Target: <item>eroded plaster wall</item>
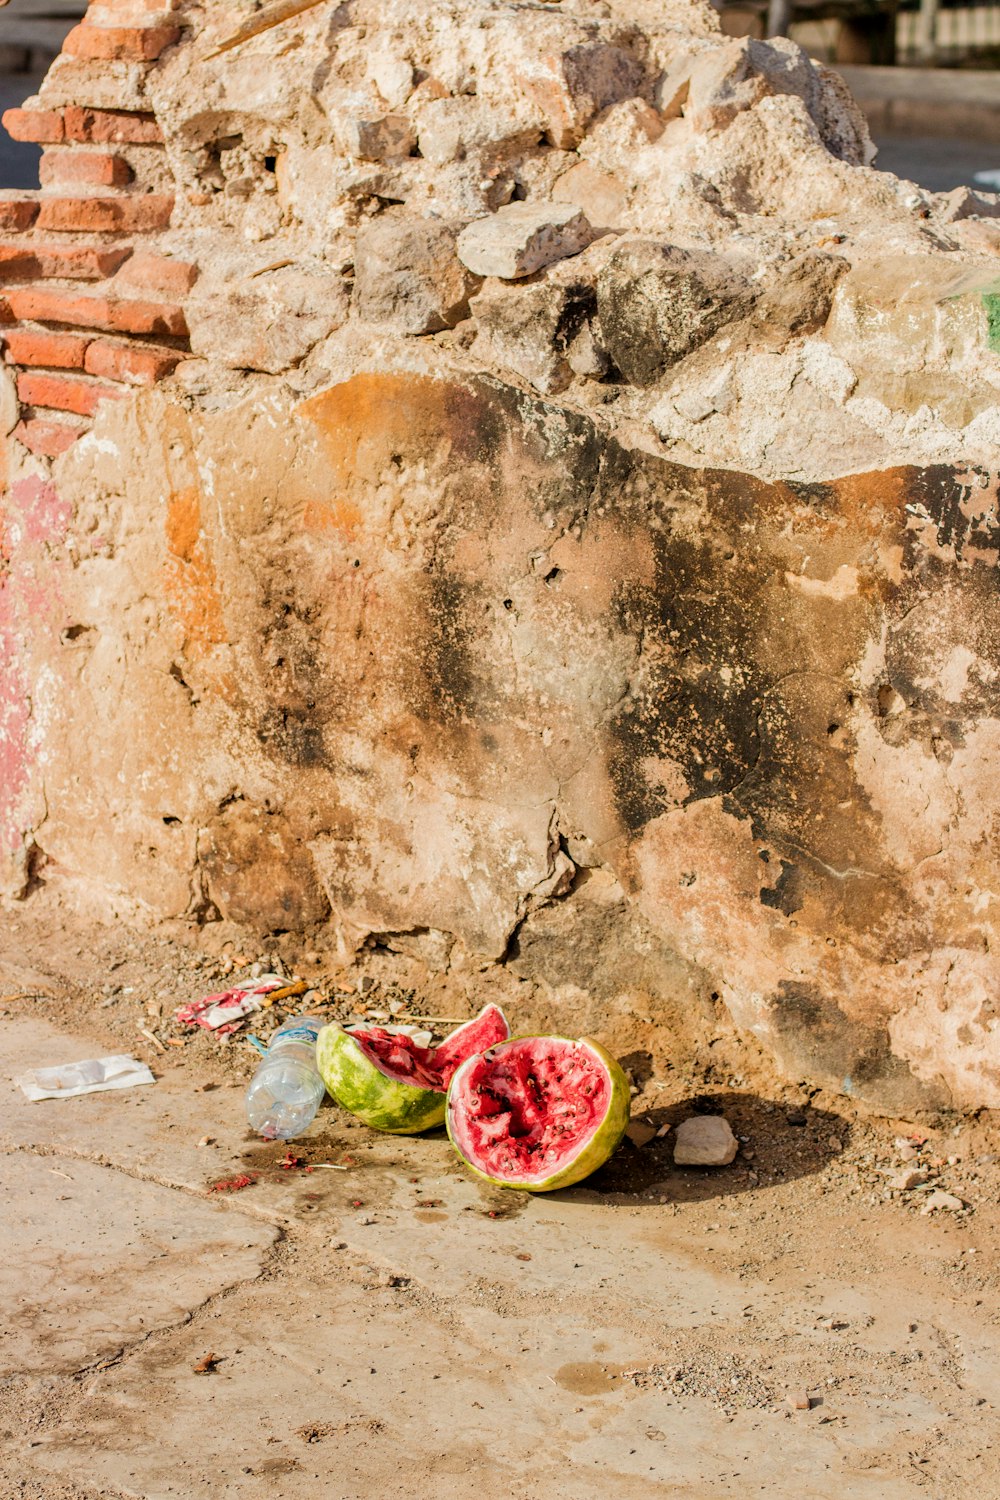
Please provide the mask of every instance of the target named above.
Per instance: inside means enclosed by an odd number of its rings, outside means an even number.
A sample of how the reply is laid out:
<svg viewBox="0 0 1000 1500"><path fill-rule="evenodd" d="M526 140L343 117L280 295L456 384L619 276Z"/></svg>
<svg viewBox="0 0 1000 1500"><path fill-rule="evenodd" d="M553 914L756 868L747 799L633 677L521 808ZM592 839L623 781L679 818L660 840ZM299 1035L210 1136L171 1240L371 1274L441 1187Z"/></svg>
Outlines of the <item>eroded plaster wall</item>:
<svg viewBox="0 0 1000 1500"><path fill-rule="evenodd" d="M173 180L173 219L142 247L173 286L190 335L165 335L171 366L99 400L58 455L31 441L31 424L69 420L18 401L18 369L2 376L7 467L0 581L0 832L8 897L28 900L39 880L132 917L226 918L261 932L323 930L346 952L376 940L440 969L470 964L531 974L591 1029L635 1000L675 1023L710 990L787 1071L892 1108L1000 1103L995 993L997 633L996 205L990 198L934 198L873 170L864 125L840 84L791 46L723 42L708 10L680 8L651 20L604 7L431 6L419 15L356 3L321 5L213 59L207 55L235 21L229 7L177 7L163 50L130 65L128 107L154 121ZM57 64L35 109L106 104L107 61L88 71L75 56ZM149 336L118 330L132 369ZM124 195L164 197L164 181L135 181ZM133 241L115 276L128 304ZM67 333L37 316L15 328Z"/></svg>

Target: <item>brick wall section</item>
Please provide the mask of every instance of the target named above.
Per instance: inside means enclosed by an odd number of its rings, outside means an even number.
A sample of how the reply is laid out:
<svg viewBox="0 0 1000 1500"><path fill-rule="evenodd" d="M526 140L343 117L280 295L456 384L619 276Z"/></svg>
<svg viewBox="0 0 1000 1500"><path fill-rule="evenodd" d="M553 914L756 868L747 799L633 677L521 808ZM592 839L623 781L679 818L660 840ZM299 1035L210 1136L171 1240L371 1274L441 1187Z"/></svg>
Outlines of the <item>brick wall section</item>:
<svg viewBox="0 0 1000 1500"><path fill-rule="evenodd" d="M162 147L162 134L151 112L95 108L86 97L58 109L44 107L44 85L38 107L8 110L2 120L11 137L43 146L39 191L27 193L0 192L0 337L6 362L15 367L21 419L15 434L33 453L54 458L85 432L100 403L169 377L188 349L183 300L197 276L197 268L155 252L155 236L169 225L174 200L143 183L117 146ZM179 28L164 21L173 0L159 4L156 15L146 0L100 0L66 39L63 51L79 59L137 64L149 68L180 36Z"/></svg>

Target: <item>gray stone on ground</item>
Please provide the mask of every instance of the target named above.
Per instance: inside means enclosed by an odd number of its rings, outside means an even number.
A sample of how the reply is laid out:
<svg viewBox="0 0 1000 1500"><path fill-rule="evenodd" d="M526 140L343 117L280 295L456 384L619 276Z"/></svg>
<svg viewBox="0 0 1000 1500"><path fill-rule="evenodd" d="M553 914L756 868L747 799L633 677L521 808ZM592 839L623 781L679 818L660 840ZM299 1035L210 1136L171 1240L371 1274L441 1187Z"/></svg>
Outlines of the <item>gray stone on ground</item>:
<svg viewBox="0 0 1000 1500"><path fill-rule="evenodd" d="M674 1162L678 1165L707 1166L722 1166L732 1162L738 1149L738 1142L726 1119L722 1116L705 1115L689 1117L677 1127L674 1145Z"/></svg>
<svg viewBox="0 0 1000 1500"><path fill-rule="evenodd" d="M458 254L463 263L478 275L514 279L529 275L554 262L579 253L595 240L595 233L585 215L575 205L548 202L541 204L519 201L504 206L495 213L468 225L457 238Z"/></svg>

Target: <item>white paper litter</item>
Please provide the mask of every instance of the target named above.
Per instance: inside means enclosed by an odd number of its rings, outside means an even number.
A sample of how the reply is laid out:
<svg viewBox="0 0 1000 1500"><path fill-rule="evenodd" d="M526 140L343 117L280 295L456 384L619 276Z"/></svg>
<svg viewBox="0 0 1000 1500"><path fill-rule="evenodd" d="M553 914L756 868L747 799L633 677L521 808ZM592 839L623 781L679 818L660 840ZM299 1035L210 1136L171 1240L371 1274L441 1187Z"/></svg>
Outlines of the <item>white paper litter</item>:
<svg viewBox="0 0 1000 1500"><path fill-rule="evenodd" d="M223 1025L237 1021L262 1008L260 1001L256 996L248 994L245 999L225 1004L217 1004L207 1009L202 1018L206 1026L213 1030Z"/></svg>
<svg viewBox="0 0 1000 1500"><path fill-rule="evenodd" d="M156 1082L147 1065L128 1055L116 1055L53 1067L30 1070L14 1080L29 1100L61 1099L89 1093L126 1088Z"/></svg>

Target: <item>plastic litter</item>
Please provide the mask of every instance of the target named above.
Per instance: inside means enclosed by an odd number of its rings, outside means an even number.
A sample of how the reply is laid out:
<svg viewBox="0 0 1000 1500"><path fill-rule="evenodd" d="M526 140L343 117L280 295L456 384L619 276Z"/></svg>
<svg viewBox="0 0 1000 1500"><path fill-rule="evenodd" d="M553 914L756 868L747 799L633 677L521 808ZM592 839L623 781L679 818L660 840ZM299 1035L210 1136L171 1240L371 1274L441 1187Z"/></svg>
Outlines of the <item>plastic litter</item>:
<svg viewBox="0 0 1000 1500"><path fill-rule="evenodd" d="M242 981L228 990L214 993L180 1007L175 1012L175 1019L185 1024L195 1025L220 1035L226 1035L236 1031L246 1016L262 1008L261 997L287 986L287 980L275 974L266 975Z"/></svg>
<svg viewBox="0 0 1000 1500"><path fill-rule="evenodd" d="M155 1082L154 1076L147 1065L128 1055L115 1055L54 1067L30 1070L14 1080L29 1100L61 1099L89 1093L121 1089Z"/></svg>
<svg viewBox="0 0 1000 1500"><path fill-rule="evenodd" d="M253 1130L268 1139L290 1140L302 1133L314 1119L325 1093L325 1086L316 1067L316 1038L324 1023L320 1017L304 1015L289 1019L273 1034L268 1051L261 1061L247 1090L246 1105L248 1122Z"/></svg>

